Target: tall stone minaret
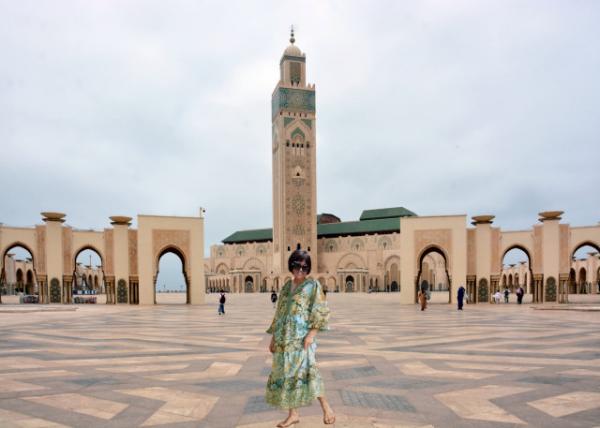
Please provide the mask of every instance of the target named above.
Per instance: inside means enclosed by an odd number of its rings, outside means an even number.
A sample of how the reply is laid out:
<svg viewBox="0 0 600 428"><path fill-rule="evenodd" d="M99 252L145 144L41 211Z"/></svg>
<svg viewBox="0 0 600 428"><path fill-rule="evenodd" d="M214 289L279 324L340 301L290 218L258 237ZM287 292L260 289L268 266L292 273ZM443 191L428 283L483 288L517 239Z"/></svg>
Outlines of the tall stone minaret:
<svg viewBox="0 0 600 428"><path fill-rule="evenodd" d="M290 44L285 50L280 62L280 79L272 95L273 211L273 264L274 276L287 274L287 261L290 255L298 246L310 252L313 267L312 272L317 273L316 176L316 127L315 104L315 86L306 83L306 57L295 44L294 33L292 28Z"/></svg>

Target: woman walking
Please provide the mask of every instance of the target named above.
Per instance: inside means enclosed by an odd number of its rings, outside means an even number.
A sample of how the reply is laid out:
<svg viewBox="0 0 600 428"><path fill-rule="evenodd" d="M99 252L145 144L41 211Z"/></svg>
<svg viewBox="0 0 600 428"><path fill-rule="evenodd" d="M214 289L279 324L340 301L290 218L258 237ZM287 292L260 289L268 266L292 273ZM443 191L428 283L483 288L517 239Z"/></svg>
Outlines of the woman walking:
<svg viewBox="0 0 600 428"><path fill-rule="evenodd" d="M311 269L311 259L307 251L295 250L288 259L288 267L293 276L281 289L275 316L267 333L272 334L269 350L273 355L272 369L266 388L266 400L269 404L289 411L287 418L276 427L289 427L299 422L298 408L309 405L316 397L319 401L323 412L323 423L332 425L335 421L335 415L325 397L323 381L316 365L315 354L316 348L315 337L318 331L328 330L329 311L321 285L318 281L306 278Z"/></svg>

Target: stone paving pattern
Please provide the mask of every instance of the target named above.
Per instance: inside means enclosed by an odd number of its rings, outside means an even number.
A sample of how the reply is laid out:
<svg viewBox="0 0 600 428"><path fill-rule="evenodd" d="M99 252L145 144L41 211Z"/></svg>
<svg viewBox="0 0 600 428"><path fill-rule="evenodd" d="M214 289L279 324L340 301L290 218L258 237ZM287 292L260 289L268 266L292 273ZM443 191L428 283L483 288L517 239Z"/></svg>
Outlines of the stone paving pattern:
<svg viewBox="0 0 600 428"><path fill-rule="evenodd" d="M325 382L328 397L337 415L336 427L502 427L525 426L552 428L600 426L600 312L538 311L527 305L467 305L462 313L448 305L432 305L423 313L415 306L400 306L393 295L329 295L328 299L332 310L331 331L319 335L317 357ZM201 306L163 305L153 307L82 305L74 311L44 311L13 310L7 305L0 307L0 427L145 427L149 426L258 428L275 426L286 414L264 403L264 391L271 360L267 349L269 338L263 331L269 326L274 310L267 294L229 296L225 316L217 316L217 295L206 296L209 303ZM324 426L318 403L301 410L302 421L297 428Z"/></svg>

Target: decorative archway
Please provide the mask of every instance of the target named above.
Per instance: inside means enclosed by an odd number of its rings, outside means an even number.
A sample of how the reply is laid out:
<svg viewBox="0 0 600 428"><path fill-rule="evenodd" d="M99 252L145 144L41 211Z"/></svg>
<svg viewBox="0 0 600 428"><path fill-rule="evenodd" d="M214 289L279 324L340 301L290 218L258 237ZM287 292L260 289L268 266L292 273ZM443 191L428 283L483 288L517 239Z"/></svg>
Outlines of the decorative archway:
<svg viewBox="0 0 600 428"><path fill-rule="evenodd" d="M112 304L116 303L116 287L114 281L108 281L104 270L105 264L105 258L101 251L91 244L85 244L73 252L72 258L73 272L70 278L66 275L63 279L62 299L65 304L74 302L73 295L82 293L95 294L92 296L78 296L75 303L83 303L96 302L96 293L98 281L96 275L94 279L90 273L80 275L77 271L77 258L85 251L91 251L97 255L100 260L100 270L102 273L102 284L106 294L106 304ZM81 279L85 284L84 288L77 284L77 277L81 275Z"/></svg>
<svg viewBox="0 0 600 428"><path fill-rule="evenodd" d="M345 279L345 291L348 292L354 292L354 278L352 275L348 275Z"/></svg>
<svg viewBox="0 0 600 428"><path fill-rule="evenodd" d="M444 269L448 282L448 303L452 302L451 301L452 293L452 286L451 277L448 270L449 258L446 252L440 247L436 245L429 245L422 250L418 258L418 271L415 282L414 291L414 302L418 304L418 293L421 288L422 284L423 270L423 262L425 258L431 253L437 253L443 257L444 263ZM427 284L428 288L429 286L428 282Z"/></svg>
<svg viewBox="0 0 600 428"><path fill-rule="evenodd" d="M184 281L186 291L185 292L185 304L190 304L190 291L189 280L187 272L187 268L188 264L184 253L178 246L172 245L168 245L158 252L158 255L155 261L156 271L154 278L154 282L153 286L154 292L154 304L157 304L156 288L159 271L160 261L161 258L168 253L173 254L178 257L181 263L182 269L182 273Z"/></svg>
<svg viewBox="0 0 600 428"><path fill-rule="evenodd" d="M249 275L245 277L244 282L244 291L247 293L253 293L254 291L254 278L250 275Z"/></svg>
<svg viewBox="0 0 600 428"><path fill-rule="evenodd" d="M2 253L2 256L0 260L0 303L2 303L2 290L6 285L6 258L10 251L17 248L21 248L30 254L32 269L34 278L38 278L36 270L36 257L30 246L20 241L16 241L7 245ZM43 303L48 303L49 299L48 296L47 285L44 280L43 284L39 284L38 295L38 302ZM24 289L25 285L24 280L22 280Z"/></svg>
<svg viewBox="0 0 600 428"><path fill-rule="evenodd" d="M504 265L504 261L507 254L511 251L516 249L521 251L526 254L528 267L527 273L524 275L525 293L529 293L533 295L533 302L543 302L543 291L544 287L543 278L541 274L534 277L532 268L533 264L533 261L530 250L524 245L518 243L508 246L501 254L500 263L501 269ZM509 284L505 280L505 275L503 275L501 270L498 275L499 276L492 276L492 280L490 286L490 298L496 291L500 291L500 284L498 284L498 278L502 275L502 289Z"/></svg>

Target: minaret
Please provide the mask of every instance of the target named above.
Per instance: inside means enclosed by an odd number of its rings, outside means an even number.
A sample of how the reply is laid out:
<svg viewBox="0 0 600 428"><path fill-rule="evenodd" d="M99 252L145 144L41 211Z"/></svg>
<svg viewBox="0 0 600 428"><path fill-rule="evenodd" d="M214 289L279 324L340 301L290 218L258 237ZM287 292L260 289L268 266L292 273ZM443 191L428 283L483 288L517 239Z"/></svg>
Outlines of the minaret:
<svg viewBox="0 0 600 428"><path fill-rule="evenodd" d="M306 57L295 44L294 32L292 28L289 46L285 50L280 62L280 79L272 95L273 211L273 267L275 276L287 274L287 261L291 252L299 246L310 252L312 261L312 272L317 273L316 186L316 128L315 105L315 86L306 84Z"/></svg>

